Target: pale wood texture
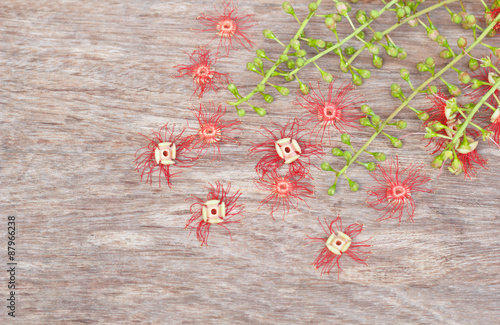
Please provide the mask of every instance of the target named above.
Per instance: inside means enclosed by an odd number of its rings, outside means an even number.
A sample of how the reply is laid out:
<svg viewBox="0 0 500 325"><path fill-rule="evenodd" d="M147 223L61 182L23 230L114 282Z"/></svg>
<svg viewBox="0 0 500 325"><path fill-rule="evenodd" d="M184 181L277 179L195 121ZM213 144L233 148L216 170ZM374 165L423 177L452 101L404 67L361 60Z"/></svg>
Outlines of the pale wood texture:
<svg viewBox="0 0 500 325"><path fill-rule="evenodd" d="M253 103L265 107L269 114L261 118L248 109L242 125L241 145L222 146L222 161L211 162L209 156L174 180L174 189L145 185L134 170L133 155L145 142L138 132L147 134L167 122L195 126L195 120L188 108L200 102L192 95L190 78L173 79L175 65L188 63L187 53L207 42L211 36L191 30L201 26L195 19L201 11L213 12L213 1L103 0L71 1L4 0L0 3L1 207L1 234L6 234L6 215L16 215L18 259L17 319L6 318L7 273L0 272L0 324L168 324L191 323L258 324L287 323L338 324L494 324L500 319L500 259L499 149L482 144L479 152L489 159L488 169L480 170L477 179L469 180L436 171L429 167L431 156L426 152L420 135L408 136L403 149L394 150L386 139L378 138L370 148L399 156L402 164L424 163L436 193L415 195L417 206L415 222L374 221L380 215L366 206L366 187L374 183L362 166L353 166L348 174L362 186L357 194L349 191L344 179L334 198L325 194L332 181L332 174L313 170L316 197L284 219L271 220L268 207L258 207L265 194L253 186L255 158L246 157L251 142L263 140L257 129L304 114L302 108L291 103L295 96L283 97L276 94L273 104L265 104L261 97ZM372 68L369 55L362 55L355 65L371 69L374 75L360 89L364 98L384 118L399 104L390 94L390 83L400 80L398 71L403 65L415 75L412 80L417 86L426 76L415 74L415 64L430 54L437 58L439 46L427 39L423 29L403 26L390 35L410 53L404 62L383 55L386 63L380 71ZM317 244L305 245L305 235L323 236L316 218L330 218L340 214L346 223L363 222L366 228L360 239L372 237L373 253L368 268L343 257L340 282L335 274L321 276L310 264L319 248ZM218 180L244 192L240 199L246 205L243 223L230 226L233 242L223 229L212 229L208 247L200 248L198 240L183 227L189 216L189 196L206 197L206 184ZM242 14L252 13L260 24L249 31L255 44L274 58L282 48L261 36L262 29L271 28L282 41L290 38L298 26L291 16L282 13L280 1L260 0L240 1L239 9ZM254 52L237 51L217 63L218 70L229 73L244 95L261 79L245 70L245 63L253 59ZM458 34L466 34L471 44L471 34L448 22L449 16L443 8L431 16L454 47ZM332 39L320 18L307 27L308 35ZM419 130L421 124L410 112L402 112L409 125L406 131L390 131L398 136ZM342 80L350 80L339 72L337 56L330 56L319 61ZM217 103L232 99L232 94L223 90L216 94L208 92L201 102L214 99ZM313 66L298 75L303 81L316 83L320 76ZM366 130L353 131L353 144L359 147L371 134ZM343 160L331 156L329 144L323 159L339 169ZM387 14L373 26L379 31L390 26L393 19ZM381 8L381 3L360 1L353 10ZM482 4L470 1L465 4L470 12L481 16ZM308 1L293 1L299 17L304 17ZM430 107L423 94L412 103L418 108ZM2 266L6 260L6 237L2 235ZM339 30L345 36L350 28L345 22ZM236 112L229 106L228 117L236 119ZM293 95L298 89L296 81L289 86ZM447 79L456 82L456 73L449 72ZM333 134L333 145L339 145L339 134ZM487 41L500 46L499 37ZM327 0L324 7L333 8Z"/></svg>

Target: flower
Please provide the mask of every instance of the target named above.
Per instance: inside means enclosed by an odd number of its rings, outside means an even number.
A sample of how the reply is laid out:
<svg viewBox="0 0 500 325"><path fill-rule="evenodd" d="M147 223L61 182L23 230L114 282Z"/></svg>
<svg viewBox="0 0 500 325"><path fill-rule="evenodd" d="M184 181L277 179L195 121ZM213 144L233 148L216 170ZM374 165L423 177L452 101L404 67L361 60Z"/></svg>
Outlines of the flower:
<svg viewBox="0 0 500 325"><path fill-rule="evenodd" d="M231 194L231 185L229 182L226 188L217 180L214 185L209 184L207 198L207 202L201 199L193 196L191 198L194 202L190 207L191 218L187 221L186 226L196 230L197 239L201 242L201 246L208 245L208 238L211 225L217 225L222 227L227 230L232 241L232 236L226 225L233 223L239 223L239 220L229 220L232 218L239 215L243 212L244 205L236 203L242 193L239 190Z"/></svg>
<svg viewBox="0 0 500 325"><path fill-rule="evenodd" d="M186 154L191 150L189 138L183 136L185 128L178 134L174 136L175 125L169 128L168 123L157 131L153 131L151 136L140 134L148 140L148 144L136 151L134 162L136 166L135 170L141 174L141 182L144 178L147 183L152 184L153 176L158 171L159 188L163 177L167 181L167 185L172 188L171 178L175 177L180 173L172 173L170 167L191 167L198 157L187 157Z"/></svg>
<svg viewBox="0 0 500 325"><path fill-rule="evenodd" d="M340 280L340 273L342 270L339 264L339 260L345 253L355 261L362 264L367 265L366 261L370 252L362 249L372 246L365 243L370 239L363 241L354 241L357 236L363 231L363 225L358 223L352 224L343 229L341 217L338 216L329 223L328 223L325 217L325 227L318 218L319 223L328 237L324 238L314 237L307 236L310 242L322 242L326 244L318 251L315 261L311 264L317 269L320 269L320 274L329 274L332 269L336 266L339 280Z"/></svg>
<svg viewBox="0 0 500 325"><path fill-rule="evenodd" d="M202 13L197 19L207 28L200 31L205 31L214 32L215 34L209 43L219 37L218 53L221 46L223 43L227 57L229 54L230 48L235 49L233 45L233 40L235 41L249 51L252 47L252 43L245 31L247 30L256 24L251 15L247 15L237 16L237 5L232 0L228 1L222 1L223 9L221 14L214 5L216 15L210 16Z"/></svg>
<svg viewBox="0 0 500 325"><path fill-rule="evenodd" d="M313 156L319 157L324 154L320 145L314 144L304 139L306 131L303 127L299 119L295 118L282 127L273 123L276 129L271 130L261 126L265 133L260 132L267 140L261 143L253 145L249 150L249 155L252 156L258 153L264 153L264 155L257 164L255 168L258 174L264 174L268 172L275 172L284 165L288 165L288 172L293 176L298 175L309 174L310 160Z"/></svg>
<svg viewBox="0 0 500 325"><path fill-rule="evenodd" d="M197 48L190 56L191 65L180 65L176 66L179 74L176 78L182 77L188 75L192 77L193 79L194 94L198 94L201 99L205 91L210 90L217 91L220 87L217 85L223 86L229 82L228 74L219 73L212 68L216 63L216 59L210 59L210 51L203 48Z"/></svg>
<svg viewBox="0 0 500 325"><path fill-rule="evenodd" d="M487 24L489 25L490 24L495 20L500 13L500 7L496 7L498 8L493 8L490 10L485 12L484 16ZM497 22L493 28L496 32L500 32L500 22Z"/></svg>
<svg viewBox="0 0 500 325"><path fill-rule="evenodd" d="M351 93L356 88L350 83L345 82L334 91L335 78L329 85L327 98L322 93L318 81L318 87L317 92L311 87L310 93L306 96L298 92L295 103L301 106L309 112L306 116L309 118L307 122L311 122L315 124L311 134L314 134L316 129L316 140L320 139L322 143L326 132L328 131L328 138L330 138L330 130L332 127L343 133L348 133L347 127L357 128L356 122L364 115L359 112L360 106L363 102L358 100L361 96Z"/></svg>
<svg viewBox="0 0 500 325"><path fill-rule="evenodd" d="M373 209L384 211L384 215L378 221L389 219L399 219L399 225L406 209L408 220L413 220L415 209L415 203L412 196L417 192L433 192L433 190L421 187L430 180L425 174L421 175L423 165L418 166L411 164L406 168L402 169L400 168L397 155L395 160L391 159L385 162L385 167L378 165L379 169L370 174L378 184L378 185L368 189L368 197L367 202Z"/></svg>
<svg viewBox="0 0 500 325"><path fill-rule="evenodd" d="M473 81L473 90L466 95L473 101L476 102L482 98L492 87L495 83L500 77L496 70L491 67L480 67L478 70L471 74L471 80L478 79L477 86L475 86ZM500 88L497 88L491 96L487 100L488 103L492 105L496 105L496 101L495 96L500 99ZM499 59L496 60L495 66L500 69Z"/></svg>
<svg viewBox="0 0 500 325"><path fill-rule="evenodd" d="M281 176L274 172L264 174L260 179L254 181L255 184L259 189L271 193L261 201L261 206L265 204L271 207L271 216L274 220L274 213L281 209L283 210L283 220L289 212L291 206L297 210L299 201L304 202L309 207L303 198L313 198L314 186L303 180L304 176L303 175L296 178L290 175Z"/></svg>
<svg viewBox="0 0 500 325"><path fill-rule="evenodd" d="M224 120L222 119L226 111L226 107L220 104L216 109L214 102L210 100L208 109L201 102L199 108L192 106L191 110L197 119L200 127L196 130L197 134L190 136L191 145L193 149L199 149L199 155L203 156L211 146L214 150L214 159L220 158L220 144L224 143L238 143L238 141L230 135L237 129L233 127L242 123L238 120Z"/></svg>
<svg viewBox="0 0 500 325"><path fill-rule="evenodd" d="M485 129L492 133L491 134L490 138L494 143L495 141L496 145L500 147L500 104L497 108L488 119L488 124Z"/></svg>
<svg viewBox="0 0 500 325"><path fill-rule="evenodd" d="M465 133L468 145L463 147L459 142L455 147L450 148L450 138L454 137L458 128L463 122L463 116L457 113L460 110L464 110L456 101L456 99L448 97L439 90L437 93L427 98L434 102L432 107L426 111L430 117L422 125L438 135L429 138L429 143L425 146L435 145L431 150L432 155L447 149L451 151L456 158L451 161L448 170L453 174L457 175L464 171L464 178L470 178L476 175L477 165L483 168L487 161L478 153L476 147L479 142L472 140L482 134L478 130L470 128L466 129ZM494 129L494 122L487 129Z"/></svg>

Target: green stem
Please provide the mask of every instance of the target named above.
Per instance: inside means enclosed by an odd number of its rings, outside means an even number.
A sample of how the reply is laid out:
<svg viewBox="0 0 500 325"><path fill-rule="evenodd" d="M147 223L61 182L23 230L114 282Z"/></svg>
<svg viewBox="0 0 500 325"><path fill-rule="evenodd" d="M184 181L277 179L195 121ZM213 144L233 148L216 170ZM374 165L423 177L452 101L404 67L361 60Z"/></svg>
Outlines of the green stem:
<svg viewBox="0 0 500 325"><path fill-rule="evenodd" d="M452 61L437 73L419 86L396 110L392 112L388 118L381 124L377 130L353 156L349 162L339 172L337 176L343 174L348 169L350 164L356 160L359 156L371 143L383 130L388 123L423 89L433 81L438 78L449 69L463 57L465 56L465 53L463 52L452 60ZM461 135L465 129L465 128L484 101L500 86L500 80L495 83L495 84L474 108L469 115L466 121L462 125L455 135L452 141L456 141ZM500 21L500 14L485 30L474 43L467 48L466 52L470 52L473 48L479 44L482 39L486 36L495 25L497 21Z"/></svg>
<svg viewBox="0 0 500 325"><path fill-rule="evenodd" d="M304 20L295 35L284 49L283 54L287 54L291 47L291 42L298 39L303 32L306 26L310 19L314 16L314 12L310 12L308 16ZM235 106L239 105L243 102L247 102L254 94L258 92L257 85L255 89L250 92L249 94L235 102L227 102L227 104ZM274 72L281 62L280 60L277 60L275 64L269 69L263 79L259 84L265 85L265 84L272 74ZM323 0L317 0L316 4L317 4L318 8L322 1Z"/></svg>

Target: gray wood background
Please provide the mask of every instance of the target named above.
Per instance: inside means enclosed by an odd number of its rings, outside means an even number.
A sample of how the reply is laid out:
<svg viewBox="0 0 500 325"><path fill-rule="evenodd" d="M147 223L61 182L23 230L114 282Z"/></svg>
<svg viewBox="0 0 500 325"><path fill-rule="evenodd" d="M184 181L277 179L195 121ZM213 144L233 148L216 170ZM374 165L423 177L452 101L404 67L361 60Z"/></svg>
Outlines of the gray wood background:
<svg viewBox="0 0 500 325"><path fill-rule="evenodd" d="M272 220L267 207L258 208L265 195L253 186L255 159L247 158L247 151L260 126L302 115L304 111L291 103L295 96L276 96L273 104L265 104L261 97L255 103L268 109L267 117L259 117L249 109L243 120L241 144L223 146L221 162L204 157L196 167L183 171L182 177L174 180L174 190L143 184L134 170L133 155L145 142L138 132L146 134L166 123L195 125L189 107L200 102L193 97L190 78L173 79L174 65L187 63L186 53L207 42L210 35L191 31L202 26L194 19L202 12L213 12L213 1L196 0L186 1L134 0L121 1L3 0L0 4L0 63L1 147L0 173L1 233L6 234L8 214L17 216L17 318L7 317L7 272L0 273L0 324L168 324L191 323L258 324L338 324L498 324L500 317L500 256L499 149L481 143L479 152L489 159L488 169L480 170L476 179L467 180L444 173L438 179L419 135L405 137L403 149L394 150L386 139L377 139L371 148L399 156L401 163L420 162L431 177L435 194L416 195L417 209L414 223L376 222L378 214L366 206L366 186L373 183L363 167L352 167L348 174L362 186L357 194L350 192L344 180L333 198L325 194L332 181L332 174L313 170L317 196L285 219ZM322 236L316 217L332 218L340 213L345 223L364 222L366 228L360 239L372 237L373 251L368 268L344 257L341 261L344 270L338 282L336 274L322 276L310 265L319 246L303 244L305 235ZM389 93L389 84L399 80L399 69L403 66L415 73L415 64L431 54L436 58L440 48L427 38L423 29L403 26L390 35L410 53L404 62L383 55L386 65L375 72L366 53L356 61L356 66L370 68L374 75L360 89L366 101L384 118L399 104ZM206 196L206 184L218 180L244 192L240 199L246 205L243 223L231 226L233 242L222 229L212 229L208 247L200 248L198 240L183 227L189 216L188 195ZM263 29L270 28L284 41L298 28L292 17L283 13L279 1L262 0L240 1L239 9L242 14L254 14L259 25L249 30L257 47L276 57L281 46L260 36ZM219 71L228 72L244 94L261 79L245 70L245 64L254 58L254 52L238 51L218 62ZM471 34L448 22L449 16L443 8L431 16L454 47L458 36L464 33L471 44ZM307 27L308 35L332 39L319 18ZM419 130L420 122L407 111L400 115L408 121L408 130L390 132L399 136ZM349 79L339 72L337 57L329 56L319 63L344 81ZM209 93L201 101L225 102L233 97L224 89L217 94ZM319 81L319 73L311 66L299 75L306 82ZM371 134L366 130L354 131L353 145L359 147ZM391 26L393 14L385 14L374 26L379 31ZM360 1L353 10L381 8L381 3ZM294 0L298 17L304 17L308 1ZM468 11L480 16L482 8L479 2L465 2ZM322 160L340 168L342 161L328 154ZM418 108L430 107L423 95L412 103ZM2 234L2 268L6 265L6 236ZM414 73L412 80L418 85L425 77ZM339 29L344 37L351 28L345 23ZM456 74L449 72L446 79L456 82ZM236 112L229 107L228 118L236 118ZM293 94L298 90L297 83L289 84ZM332 141L338 146L340 136L336 133ZM500 46L499 37L487 41ZM329 0L322 7L334 10ZM444 60L437 59L437 66L444 66ZM458 4L449 6L458 12ZM428 0L423 7L436 3Z"/></svg>

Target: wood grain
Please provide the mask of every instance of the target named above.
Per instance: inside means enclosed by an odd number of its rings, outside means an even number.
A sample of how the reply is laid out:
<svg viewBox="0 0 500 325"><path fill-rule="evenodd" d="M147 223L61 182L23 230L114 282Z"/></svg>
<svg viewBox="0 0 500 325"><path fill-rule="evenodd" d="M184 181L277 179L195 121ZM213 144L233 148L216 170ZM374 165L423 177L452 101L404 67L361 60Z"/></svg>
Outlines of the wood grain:
<svg viewBox="0 0 500 325"><path fill-rule="evenodd" d="M133 155L145 142L138 132L146 134L166 123L195 125L189 107L200 102L193 97L190 79L172 79L177 64L187 63L187 53L207 42L210 36L191 30L201 27L195 20L201 11L213 11L212 1L168 1L150 0L104 1L4 0L0 4L1 205L2 234L9 214L17 217L17 318L6 317L7 271L0 274L0 324L166 324L197 323L250 324L494 324L500 319L500 234L499 149L481 144L480 153L489 159L488 169L480 170L476 179L466 180L433 170L420 135L406 136L404 149L394 150L386 140L377 138L371 148L399 156L401 163L424 162L436 194L416 194L417 209L414 223L376 222L377 214L366 206L366 187L373 183L362 167L351 167L348 175L362 186L358 193L350 192L344 182L334 197L326 196L333 174L313 170L316 197L283 220L272 220L267 207L258 207L265 194L253 186L255 160L246 156L252 141L262 140L257 129L304 114L300 107L291 103L294 97L277 96L271 105L259 98L254 104L266 107L269 114L262 118L247 109L239 145L223 146L221 162L206 158L174 180L174 189L151 187L141 182L134 170ZM322 235L316 217L333 217L340 214L346 223L363 222L366 228L361 238L372 237L373 251L368 268L343 258L340 282L335 274L322 276L310 265L319 247L305 244L304 237ZM390 35L410 54L404 62L384 56L385 66L374 72L367 54L356 61L357 66L372 69L372 77L358 90L383 118L399 104L389 93L390 83L399 80L399 69L403 66L412 71L414 85L424 81L424 75L416 74L415 64L431 54L436 58L439 48L427 38L422 28L401 27ZM246 208L243 223L231 226L233 242L221 228L211 231L208 247L201 248L195 236L183 228L189 216L189 195L205 197L207 184L218 180L240 189ZM292 17L282 12L280 2L267 0L240 1L239 12L254 14L259 25L250 30L257 48L264 48L271 57L279 55L280 46L262 38L262 30L270 27L281 40L289 39L297 26ZM260 78L245 70L245 63L253 59L253 52L238 51L216 63L220 71L228 72L243 94L249 92ZM449 22L449 15L442 9L431 16L452 45L463 31ZM331 39L320 18L306 27L307 34ZM393 131L398 135L419 131L420 123L410 112L401 113L409 125L406 131ZM338 71L338 58L331 56L319 61L342 80L349 80ZM320 76L313 66L298 75L305 82L316 83ZM221 91L217 94L207 93L202 102L231 100L229 92ZM359 147L371 134L364 129L353 132L353 145ZM361 0L353 9L380 9L380 3ZM389 27L393 19L385 14L374 26L378 30ZM308 1L293 1L297 14L303 18ZM481 15L481 4L467 1L468 12ZM327 153L323 160L339 168L343 162ZM414 101L415 108L429 107L424 95ZM342 24L341 35L347 35L350 26ZM7 249L6 237L2 236L2 250ZM449 72L446 79L455 80L456 73ZM236 113L230 109L227 116L236 119ZM297 83L291 83L292 94L297 91ZM333 136L334 145L339 145L339 135ZM499 37L488 41L499 46Z"/></svg>

